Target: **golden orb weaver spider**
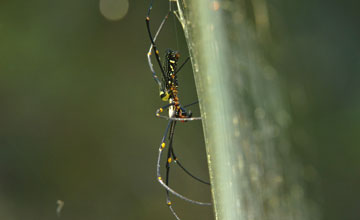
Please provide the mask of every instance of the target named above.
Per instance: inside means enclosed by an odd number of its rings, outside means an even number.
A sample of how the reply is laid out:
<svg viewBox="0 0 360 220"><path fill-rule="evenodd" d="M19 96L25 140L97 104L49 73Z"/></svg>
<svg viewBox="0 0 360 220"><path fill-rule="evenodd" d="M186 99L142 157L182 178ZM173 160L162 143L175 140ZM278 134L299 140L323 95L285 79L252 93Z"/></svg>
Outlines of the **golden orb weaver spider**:
<svg viewBox="0 0 360 220"><path fill-rule="evenodd" d="M193 200L186 197L169 187L169 181L170 163L173 162L177 164L184 172L194 179L209 186L211 184L197 177L187 170L180 162L174 153L173 144L173 138L177 121L181 121L183 122L197 120L201 120L201 117L192 117L191 111L186 111L186 108L190 106L198 103L198 101L192 103L188 105L182 106L180 103L178 95L178 86L177 74L189 60L189 56L179 68L176 67L180 56L179 52L169 49L166 50L164 64L162 65L159 55L159 51L155 43L157 37L161 31L170 14L172 13L171 6L171 1L169 1L169 10L162 21L154 37L151 33L150 26L150 13L152 9L153 0L151 0L150 6L149 6L146 18L146 25L151 44L151 45L147 54L148 62L153 78L159 87L160 98L164 101L168 101L168 104L160 108L156 112L156 116L162 118L169 120L160 144L157 162L157 180L166 190L166 202L172 213L178 220L181 220L173 209L169 194L170 193L188 202L199 205L206 206L210 206L210 203ZM165 183L161 175L161 165L160 167L162 153L166 146L166 138L168 135L168 152L167 150L166 172ZM162 80L158 79L151 60L152 50L155 54L155 58L160 68L162 75ZM168 116L160 115L166 108L168 111Z"/></svg>

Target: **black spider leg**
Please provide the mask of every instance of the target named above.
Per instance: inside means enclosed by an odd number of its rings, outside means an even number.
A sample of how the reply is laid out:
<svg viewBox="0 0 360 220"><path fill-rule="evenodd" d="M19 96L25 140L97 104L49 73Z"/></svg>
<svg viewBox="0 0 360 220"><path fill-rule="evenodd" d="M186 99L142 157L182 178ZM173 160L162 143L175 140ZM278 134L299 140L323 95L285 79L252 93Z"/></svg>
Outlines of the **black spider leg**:
<svg viewBox="0 0 360 220"><path fill-rule="evenodd" d="M175 131L176 121L171 121L171 123L169 135L169 146L167 154L166 167L166 185L169 186L169 182L170 176L169 177L170 171L170 165L172 161L171 153L173 146L172 147L174 134ZM174 210L172 206L172 202L170 198L169 192L170 191L166 190L166 194L167 204L168 205L170 210L177 220L181 220L180 219Z"/></svg>
<svg viewBox="0 0 360 220"><path fill-rule="evenodd" d="M151 61L151 57L152 53L151 52L153 49L153 45L152 43L147 54L148 62L150 69L152 73L153 78L158 85L160 90L162 90L164 89L162 84L157 75L156 74L155 69L154 71L153 65ZM153 40L156 41L156 39L163 27L168 18L168 14L167 14L162 21L157 31Z"/></svg>
<svg viewBox="0 0 360 220"><path fill-rule="evenodd" d="M157 62L161 70L163 77L163 78L167 83L168 79L163 68L161 64L161 61L159 55L159 51L156 46L154 38L152 36L150 28L150 13L152 8L153 0L152 0L149 7L146 19L146 24L148 33L155 55ZM151 53L152 52L148 53L148 58L150 67L153 73L153 76L156 82L157 82L162 89L162 87L161 83L159 84L159 81L156 75L154 69L153 71L152 64L150 58ZM163 24L168 18L168 17L171 12L172 11L169 11L164 18L162 23L159 28L157 32L160 32L161 28L162 30Z"/></svg>
<svg viewBox="0 0 360 220"><path fill-rule="evenodd" d="M188 107L199 103L199 101L195 101L192 103L188 104L184 106L183 107L183 108L187 108Z"/></svg>
<svg viewBox="0 0 360 220"><path fill-rule="evenodd" d="M159 148L159 151L157 163L157 179L160 184L168 191L174 195L190 203L205 206L211 206L212 204L210 203L202 202L190 199L178 193L167 185L166 182L163 181L160 170L161 170L161 158L163 150L164 149L166 145L165 140L168 134L169 130L169 129L174 121L175 120L169 120L168 124L167 126Z"/></svg>
<svg viewBox="0 0 360 220"><path fill-rule="evenodd" d="M175 72L176 75L182 68L190 59L190 57L187 57L187 58L184 62Z"/></svg>
<svg viewBox="0 0 360 220"><path fill-rule="evenodd" d="M174 161L182 170L194 179L202 183L208 185L212 185L209 182L205 181L194 175L180 163L179 159L177 158L172 147L169 149L171 149L171 153ZM194 102L189 104L184 106L184 107L180 108L185 112L186 112L185 108L196 104L199 102L197 101Z"/></svg>
<svg viewBox="0 0 360 220"><path fill-rule="evenodd" d="M210 185L210 183L199 178L194 175L180 163L179 159L176 156L173 149L172 144L172 137L171 139L169 135L169 138L170 142L169 149L170 151L175 163L186 173L191 177L200 182L205 184ZM157 114L159 114L165 109L169 108L169 107L174 105L174 103L169 103L161 108L160 107L161 111L159 110L158 109ZM184 106L182 109L185 113L186 111L186 110L183 108L188 107L198 103L198 101L196 101L194 102ZM171 118L168 120L174 121L175 118ZM174 128L175 130L175 125ZM169 154L168 157L169 159ZM183 118L182 120L184 120Z"/></svg>
<svg viewBox="0 0 360 220"><path fill-rule="evenodd" d="M190 110L188 111L184 108L186 108L190 106L198 103L198 101L196 101L190 104L186 105L183 107L180 105L180 109L182 110L183 114L184 114L191 118L192 116L192 114Z"/></svg>
<svg viewBox="0 0 360 220"><path fill-rule="evenodd" d="M210 185L210 183L199 178L194 175L183 166L180 162L176 156L172 147L171 148L171 154L174 161L181 169L191 177L196 180L204 184L209 185Z"/></svg>

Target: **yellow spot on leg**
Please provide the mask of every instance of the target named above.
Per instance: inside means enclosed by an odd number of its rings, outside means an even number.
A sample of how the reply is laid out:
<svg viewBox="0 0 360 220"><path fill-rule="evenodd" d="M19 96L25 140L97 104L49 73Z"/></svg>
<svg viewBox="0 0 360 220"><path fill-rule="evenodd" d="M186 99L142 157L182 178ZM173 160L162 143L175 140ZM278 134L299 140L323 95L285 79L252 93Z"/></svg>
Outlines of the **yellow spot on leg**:
<svg viewBox="0 0 360 220"><path fill-rule="evenodd" d="M161 145L161 148L165 148L165 144L164 141Z"/></svg>
<svg viewBox="0 0 360 220"><path fill-rule="evenodd" d="M167 201L167 205L171 206L169 205L173 204L169 201L168 203Z"/></svg>
<svg viewBox="0 0 360 220"><path fill-rule="evenodd" d="M161 177L157 177L159 178L157 179L161 181L163 179Z"/></svg>
<svg viewBox="0 0 360 220"><path fill-rule="evenodd" d="M170 156L168 159L168 163L171 163L172 162L172 158Z"/></svg>

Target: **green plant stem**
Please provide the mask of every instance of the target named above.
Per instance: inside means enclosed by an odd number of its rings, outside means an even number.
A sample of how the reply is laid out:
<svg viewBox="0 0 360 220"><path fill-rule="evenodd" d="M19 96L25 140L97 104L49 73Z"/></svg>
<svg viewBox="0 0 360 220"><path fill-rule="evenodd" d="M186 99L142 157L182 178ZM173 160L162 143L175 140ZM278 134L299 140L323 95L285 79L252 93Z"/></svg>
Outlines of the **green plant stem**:
<svg viewBox="0 0 360 220"><path fill-rule="evenodd" d="M193 66L195 80L200 104L212 190L213 202L216 220L275 219L310 219L310 212L305 201L300 173L301 167L291 159L289 151L291 147L287 134L290 121L290 116L285 107L287 104L282 97L278 73L266 61L261 54L258 44L259 39L268 37L268 25L262 15L266 14L266 6L264 0L248 1L243 0L235 1L179 0L177 15L183 26L188 45Z"/></svg>

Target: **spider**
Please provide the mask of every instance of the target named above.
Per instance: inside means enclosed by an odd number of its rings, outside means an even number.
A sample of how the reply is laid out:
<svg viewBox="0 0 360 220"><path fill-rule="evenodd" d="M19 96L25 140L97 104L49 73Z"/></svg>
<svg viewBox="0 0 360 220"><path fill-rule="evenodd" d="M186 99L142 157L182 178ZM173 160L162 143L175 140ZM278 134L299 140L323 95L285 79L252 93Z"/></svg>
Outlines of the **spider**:
<svg viewBox="0 0 360 220"><path fill-rule="evenodd" d="M166 202L172 213L178 220L180 219L177 215L172 207L172 204L168 193L170 193L188 202L199 205L210 206L211 203L202 202L190 199L180 194L169 187L169 175L171 162L175 163L186 173L191 177L200 182L209 185L211 184L195 176L186 169L179 161L175 154L173 146L173 140L176 124L178 121L187 122L185 121L201 120L201 117L192 117L191 111L187 111L186 108L199 103L197 101L187 105L183 106L180 103L178 95L178 88L179 86L177 78L177 74L189 60L189 56L178 69L177 66L180 55L178 51L167 49L165 53L165 58L164 65L162 65L159 55L159 51L155 43L156 39L163 27L169 16L172 12L171 7L171 1L169 2L170 6L168 12L165 16L156 32L155 36L151 35L150 24L150 13L152 9L153 0L152 0L148 9L146 20L146 25L151 44L151 45L147 54L148 62L153 78L158 85L160 98L164 101L168 102L168 104L156 110L156 116L169 120L160 144L157 162L157 180L166 190ZM168 135L168 143L166 167L166 172L165 183L160 173L161 167L160 165L162 153L166 146L166 142L165 140ZM154 51L156 60L160 68L162 75L162 80L159 79L153 67L151 59L152 51ZM160 114L167 109L168 111L168 116L162 115Z"/></svg>

